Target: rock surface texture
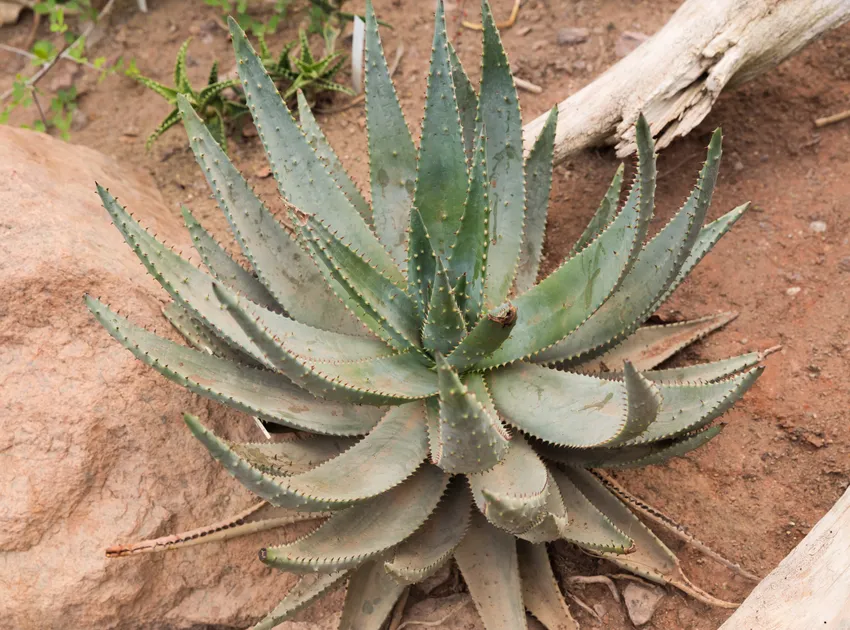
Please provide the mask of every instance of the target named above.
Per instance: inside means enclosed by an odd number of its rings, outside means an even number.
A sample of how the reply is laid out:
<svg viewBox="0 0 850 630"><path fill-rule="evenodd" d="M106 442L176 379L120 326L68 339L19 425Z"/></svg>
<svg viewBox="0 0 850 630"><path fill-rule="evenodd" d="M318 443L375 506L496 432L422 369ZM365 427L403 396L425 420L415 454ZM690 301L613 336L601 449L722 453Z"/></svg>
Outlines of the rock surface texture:
<svg viewBox="0 0 850 630"><path fill-rule="evenodd" d="M20 630L66 628L146 628L167 629L244 627L273 607L291 585L291 578L259 563L255 551L265 543L283 542L284 533L272 531L223 544L210 544L172 553L108 560L103 553L108 545L179 532L244 510L253 500L206 453L181 422L183 410L199 414L234 439L263 439L250 420L198 399L136 361L131 354L115 343L90 315L81 300L85 291L99 296L150 329L170 330L160 311L166 297L125 244L99 204L94 181L109 187L143 222L175 246L189 241L175 210L167 209L149 179L129 173L101 154L35 133L0 125L0 344L0 613L0 627Z"/></svg>

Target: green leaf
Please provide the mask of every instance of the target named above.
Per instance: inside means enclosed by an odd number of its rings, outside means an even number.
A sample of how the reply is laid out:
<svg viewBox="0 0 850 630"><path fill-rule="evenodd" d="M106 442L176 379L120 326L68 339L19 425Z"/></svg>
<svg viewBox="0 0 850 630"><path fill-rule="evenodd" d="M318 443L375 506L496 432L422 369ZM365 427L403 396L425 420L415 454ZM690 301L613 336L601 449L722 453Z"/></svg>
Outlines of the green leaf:
<svg viewBox="0 0 850 630"><path fill-rule="evenodd" d="M638 372L628 360L624 365L624 381L627 393L628 413L625 424L617 436L608 445L613 447L637 438L643 435L658 418L660 409L662 405L662 397L658 386Z"/></svg>
<svg viewBox="0 0 850 630"><path fill-rule="evenodd" d="M455 486L450 486L439 505L422 527L397 547L392 558L385 563L385 569L399 584L412 584L420 582L429 576L448 560L465 535L469 527L471 503L469 491L456 482Z"/></svg>
<svg viewBox="0 0 850 630"><path fill-rule="evenodd" d="M623 429L627 415L626 391L622 383L579 374L567 373L526 363L518 363L511 366L489 372L486 377L497 411L506 422L538 438L560 445L585 448L604 444L616 438Z"/></svg>
<svg viewBox="0 0 850 630"><path fill-rule="evenodd" d="M302 234L311 241L315 252L317 247L326 266L338 283L333 287L341 299L354 301L370 316L370 320L361 319L373 332L398 349L415 349L419 347L419 318L416 306L409 296L360 253L346 245L337 234L315 216L305 215L303 219Z"/></svg>
<svg viewBox="0 0 850 630"><path fill-rule="evenodd" d="M315 215L335 230L344 234L349 244L371 260L373 265L399 286L404 286L405 280L399 269L378 241L360 215L336 183L295 122L241 29L231 18L229 22L240 77L249 107L282 195L286 200L304 212Z"/></svg>
<svg viewBox="0 0 850 630"><path fill-rule="evenodd" d="M366 7L365 82L366 112L372 206L375 231L380 240L389 251L399 267L404 268L407 258L407 249L405 245L405 234L409 225L413 228L413 217L411 213L416 174L416 151L398 101L389 72L379 36L377 22L370 0ZM412 232L410 248L411 253L423 248L424 243L414 243ZM417 289L413 274L408 274L412 292Z"/></svg>
<svg viewBox="0 0 850 630"><path fill-rule="evenodd" d="M182 215L193 242L205 265L217 279L254 302L269 309L275 309L279 308L278 304L265 288L253 275L230 257L225 250L203 227L195 218L187 207L181 206Z"/></svg>
<svg viewBox="0 0 850 630"><path fill-rule="evenodd" d="M447 363L461 374L471 368L484 357L496 351L511 333L516 321L516 308L509 302L492 311L482 318L446 359Z"/></svg>
<svg viewBox="0 0 850 630"><path fill-rule="evenodd" d="M179 98L179 105L194 154L240 246L263 284L275 299L296 320L321 329L363 335L363 326L348 313L333 293L308 255L267 209L215 141L187 101ZM320 309L315 308L315 304L323 304Z"/></svg>
<svg viewBox="0 0 850 630"><path fill-rule="evenodd" d="M642 371L650 370L668 359L684 348L738 317L736 312L725 312L696 319L662 325L640 327L622 342L598 358L588 363L582 363L582 371L621 371L626 360L632 362L636 369Z"/></svg>
<svg viewBox="0 0 850 630"><path fill-rule="evenodd" d="M428 449L423 406L419 404L393 407L365 437L343 453L303 473L282 477L278 477L254 465L239 453L245 449L238 449L208 431L194 417L187 417L186 421L193 433L230 472L251 491L275 505L292 509L312 511L337 508L341 506L358 503L389 491L411 477L424 461Z"/></svg>
<svg viewBox="0 0 850 630"><path fill-rule="evenodd" d="M522 149L522 123L518 99L509 63L501 42L489 4L482 0L482 14L484 30L482 72L479 102L479 118L486 132L486 156L491 186L489 193L491 213L489 226L491 243L488 253L484 305L488 309L503 303L514 281L523 235L525 196Z"/></svg>
<svg viewBox="0 0 850 630"><path fill-rule="evenodd" d="M233 79L218 82L207 86L200 91L197 97L198 106L197 111L203 112L205 108L213 104L213 102L224 90L241 86L238 80Z"/></svg>
<svg viewBox="0 0 850 630"><path fill-rule="evenodd" d="M472 85L450 40L448 44L453 79L463 134L465 151L469 162L471 163L477 135L476 131L477 123L478 98Z"/></svg>
<svg viewBox="0 0 850 630"><path fill-rule="evenodd" d="M380 418L381 410L334 403L317 399L295 386L283 376L262 370L257 370L176 344L136 326L110 310L99 301L87 296L87 306L106 330L140 360L194 393L207 397L268 421L297 429L331 435L361 435L370 430Z"/></svg>
<svg viewBox="0 0 850 630"><path fill-rule="evenodd" d="M563 464L576 467L589 468L621 469L634 468L663 463L674 457L682 457L688 453L704 445L720 433L722 426L715 426L685 437L661 440L655 442L612 448L605 447L577 450L544 445L539 448L540 453L544 457Z"/></svg>
<svg viewBox="0 0 850 630"><path fill-rule="evenodd" d="M192 93L193 91L189 82L186 66L186 57L191 38L188 38L181 46L177 55L174 73L174 84L177 91L181 93Z"/></svg>
<svg viewBox="0 0 850 630"><path fill-rule="evenodd" d="M452 352L466 335L465 322L456 302L448 276L440 258L436 258L436 265L435 284L432 290L428 314L422 330L422 345L430 352L446 355Z"/></svg>
<svg viewBox="0 0 850 630"><path fill-rule="evenodd" d="M381 630L405 587L397 582L385 571L383 562L377 560L365 563L352 572L349 582L338 630Z"/></svg>
<svg viewBox="0 0 850 630"><path fill-rule="evenodd" d="M514 534L521 533L530 529L540 522L546 515L545 511L549 489L548 482L549 476L545 465L520 434L516 434L512 438L508 448L501 461L488 470L467 476L476 504L491 523Z"/></svg>
<svg viewBox="0 0 850 630"><path fill-rule="evenodd" d="M218 62L219 61L215 60L212 65L208 77L207 84L208 86L216 84L218 82L219 72Z"/></svg>
<svg viewBox="0 0 850 630"><path fill-rule="evenodd" d="M504 457L510 437L502 426L498 417L493 413L486 388L480 375L470 375L465 385L454 371L439 354L436 361L439 380L439 443L436 450L432 447L432 458L444 471L466 473L485 470L493 467Z"/></svg>
<svg viewBox="0 0 850 630"><path fill-rule="evenodd" d="M172 88L170 88L147 77L136 75L131 78L133 78L144 86L150 89L164 98L171 104L175 105L178 91Z"/></svg>
<svg viewBox="0 0 850 630"><path fill-rule="evenodd" d="M642 118L638 121L639 157L639 175L631 196L631 200L603 233L581 251L567 260L544 280L514 300L518 316L517 323L509 339L492 355L479 363L478 368L493 367L535 355L571 334L615 292L638 256L652 215L652 192L654 188L655 158L648 126Z"/></svg>
<svg viewBox="0 0 850 630"><path fill-rule="evenodd" d="M624 174L624 165L620 164L604 197L590 222L571 250L571 254L578 252L602 233L615 217L618 210Z"/></svg>
<svg viewBox="0 0 850 630"><path fill-rule="evenodd" d="M304 572L329 572L355 567L404 541L422 525L436 508L450 477L434 466L427 465L419 470L414 476L399 486L374 498L336 513L314 532L290 544L262 549L259 558L267 564L287 571Z"/></svg>
<svg viewBox="0 0 850 630"><path fill-rule="evenodd" d="M521 294L535 285L538 274L543 248L552 178L554 142L558 116L558 106L552 108L544 126L536 140L525 163L526 201L524 234L515 284L516 292Z"/></svg>
<svg viewBox="0 0 850 630"><path fill-rule="evenodd" d="M456 282L465 277L464 315L471 326L481 318L484 299L484 287L490 238L489 224L490 216L490 207L488 199L488 192L489 183L486 156L484 148L484 131L482 127L477 136L471 168L469 185L460 226L451 254L448 267L450 279Z"/></svg>
<svg viewBox="0 0 850 630"><path fill-rule="evenodd" d="M656 420L640 437L635 439L630 443L640 443L675 437L702 428L724 413L748 391L763 372L764 367L758 367L731 378L706 384L658 384L664 402Z"/></svg>
<svg viewBox="0 0 850 630"><path fill-rule="evenodd" d="M162 135L172 127L179 123L180 119L179 111L176 109L171 111L149 137L147 138L145 146L146 150L149 150L154 142Z"/></svg>
<svg viewBox="0 0 850 630"><path fill-rule="evenodd" d="M607 504L603 505L596 503L597 495L589 493L591 489L579 483L581 478L592 477L588 472L571 469L564 471L552 468L552 475L558 486L564 501L569 508L570 523L563 533L565 539L583 548L596 552L609 552L606 557L614 558L632 552L637 542L630 537L633 533L632 529L608 518Z"/></svg>
<svg viewBox="0 0 850 630"><path fill-rule="evenodd" d="M536 544L558 540L563 537L563 532L567 529L569 520L567 511L557 485L551 475L548 474L546 500L541 519L537 524L523 532L517 534L517 538Z"/></svg>
<svg viewBox="0 0 850 630"><path fill-rule="evenodd" d="M518 558L524 605L548 630L579 630L579 627L571 615L552 569L546 546L542 544L535 544L525 541L518 541L517 546Z"/></svg>
<svg viewBox="0 0 850 630"><path fill-rule="evenodd" d="M487 630L521 630L527 628L525 609L523 603L515 539L512 535L491 525L480 513L473 511L470 529L454 555L471 595L475 606Z"/></svg>
<svg viewBox="0 0 850 630"><path fill-rule="evenodd" d="M235 453L255 467L268 474L279 477L299 474L309 471L348 450L357 442L353 439L334 436L308 435L290 433L274 436L279 441L252 443L231 443L230 446Z"/></svg>
<svg viewBox="0 0 850 630"><path fill-rule="evenodd" d="M447 266L461 221L467 190L468 173L462 133L454 87L446 31L444 11L441 2L437 7L423 123L419 149L414 206L420 213L436 256Z"/></svg>
<svg viewBox="0 0 850 630"><path fill-rule="evenodd" d="M300 126L308 142L327 167L331 175L366 222L372 223L372 212L371 208L345 170L338 157L329 143L313 115L303 92L299 91L297 97Z"/></svg>
<svg viewBox="0 0 850 630"><path fill-rule="evenodd" d="M761 352L754 352L718 361L678 368L672 368L661 370L655 370L644 372L644 376L657 383L668 384L687 383L707 383L726 378L760 363L774 348L769 351Z"/></svg>
<svg viewBox="0 0 850 630"><path fill-rule="evenodd" d="M409 257L408 266L408 290L416 303L419 315L422 322L426 319L431 296L432 287L436 276L436 258L431 243L430 236L427 231L419 211L414 208L410 213Z"/></svg>
<svg viewBox="0 0 850 630"><path fill-rule="evenodd" d="M709 206L719 166L720 152L720 135L716 132L709 147L708 156L696 187L679 212L644 248L631 272L625 277L618 291L576 331L566 339L534 358L535 361L549 363L565 360L571 365L592 359L618 343L641 325L676 286L676 278L686 269L685 265L690 258L690 246L699 230ZM728 215L721 220L727 227L737 219ZM737 210L730 214L741 216ZM725 222L727 218L732 219L730 224ZM702 242L701 235L695 242Z"/></svg>
<svg viewBox="0 0 850 630"><path fill-rule="evenodd" d="M261 367L260 363L256 361L247 354L233 348L217 337L215 333L198 320L185 308L177 302L171 301L162 311L165 317L193 348L225 359L229 361L239 363L253 367Z"/></svg>
<svg viewBox="0 0 850 630"><path fill-rule="evenodd" d="M295 614L321 597L330 589L336 586L348 575L349 570L323 574L308 574L301 577L274 610L252 628L252 630L271 630L283 622L291 618Z"/></svg>

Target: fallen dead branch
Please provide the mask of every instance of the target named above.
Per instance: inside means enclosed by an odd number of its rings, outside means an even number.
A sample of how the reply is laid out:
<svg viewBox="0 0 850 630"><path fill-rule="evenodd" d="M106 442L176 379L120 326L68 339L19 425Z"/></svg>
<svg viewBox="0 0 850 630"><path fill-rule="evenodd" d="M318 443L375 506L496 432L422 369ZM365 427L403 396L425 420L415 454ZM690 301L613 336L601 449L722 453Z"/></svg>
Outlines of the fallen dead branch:
<svg viewBox="0 0 850 630"><path fill-rule="evenodd" d="M660 31L586 87L559 104L560 115L555 142L555 159L559 162L575 152L595 146L614 145L619 158L634 152L634 125L639 113L644 113L657 140L656 148L664 148L674 139L687 134L707 116L722 90L739 85L769 70L820 36L850 19L850 0L686 0ZM546 113L525 126L525 147L528 151L545 123Z"/></svg>

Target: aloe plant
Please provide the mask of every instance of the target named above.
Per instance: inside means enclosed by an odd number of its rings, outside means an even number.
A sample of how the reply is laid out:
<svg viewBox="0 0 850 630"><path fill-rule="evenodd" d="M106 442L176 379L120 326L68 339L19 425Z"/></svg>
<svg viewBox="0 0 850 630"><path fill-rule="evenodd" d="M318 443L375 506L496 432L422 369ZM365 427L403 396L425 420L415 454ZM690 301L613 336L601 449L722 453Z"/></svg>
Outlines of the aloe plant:
<svg viewBox="0 0 850 630"><path fill-rule="evenodd" d="M590 224L561 265L538 282L550 189L557 108L525 158L519 102L489 5L483 0L483 61L481 87L475 91L446 37L443 7L438 5L421 140L415 147L389 76L372 7L366 7L366 94L371 204L348 177L299 94L300 125L295 123L260 60L235 22L230 24L242 87L289 214L279 222L250 189L186 97L176 97L195 156L252 269L241 267L185 209L186 223L207 270L198 269L152 237L104 188L99 193L118 230L174 301L165 311L191 348L140 329L90 296L88 306L107 331L142 361L190 390L292 431L280 440L255 443L230 443L187 414L184 422L216 460L263 502L233 519L181 535L110 549L110 556L169 549L260 531L307 519L323 520L313 532L293 542L260 550L263 563L304 576L257 628L271 628L340 583L349 583L340 628L380 628L406 585L420 581L454 558L487 629L525 628L527 609L550 628L574 627L548 561L545 543L562 539L644 577L716 602L688 581L671 551L647 529L591 469L619 469L655 464L687 453L714 438L723 427L711 424L748 390L762 371L760 352L690 367L656 369L665 358L734 317L728 313L671 325L642 325L746 210L746 204L707 224L706 220L721 156L721 132L714 133L697 185L676 215L651 238L647 238L654 206L655 158L650 128L642 117L637 124L638 171L621 206L622 167Z"/></svg>
<svg viewBox="0 0 850 630"><path fill-rule="evenodd" d="M191 37L181 45L176 59L174 73L174 87L170 87L137 73L131 75L135 80L164 98L174 108L147 139L145 148L149 149L158 138L181 120L180 111L177 106L178 96L185 98L202 119L215 140L226 152L226 123L248 113L244 103L237 99L229 99L223 96L225 90L239 86L239 81L234 79L226 80L219 80L218 71L218 62L214 62L209 74L206 86L198 91L193 88L189 80L186 68L186 58Z"/></svg>
<svg viewBox="0 0 850 630"><path fill-rule="evenodd" d="M276 84L285 85L282 95L284 101L290 101L300 89L311 98L321 92L334 91L352 95L353 91L345 86L334 81L334 78L344 64L345 59L339 51L329 53L323 58L317 58L312 54L306 32L302 28L299 32L299 39L285 45L280 54L276 56L272 54L263 37L259 37L260 55L266 71ZM299 47L299 55L291 58L290 54L297 43Z"/></svg>

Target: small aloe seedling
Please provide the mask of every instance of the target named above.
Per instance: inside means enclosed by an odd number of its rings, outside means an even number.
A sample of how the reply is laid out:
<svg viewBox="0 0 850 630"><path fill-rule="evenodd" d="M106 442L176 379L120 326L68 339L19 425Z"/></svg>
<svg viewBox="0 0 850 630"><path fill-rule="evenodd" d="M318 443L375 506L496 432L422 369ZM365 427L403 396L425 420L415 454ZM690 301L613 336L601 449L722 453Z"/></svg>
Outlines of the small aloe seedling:
<svg viewBox="0 0 850 630"><path fill-rule="evenodd" d="M728 313L668 326L643 325L743 213L746 205L706 223L721 156L721 134L714 133L697 185L674 217L648 240L656 180L653 140L643 117L637 122L638 171L623 205L619 203L623 172L620 168L592 221L561 265L537 282L550 192L557 108L525 158L518 96L489 5L483 1L483 77L476 93L447 39L442 4L438 5L421 140L415 147L392 85L371 5L366 19L366 94L371 204L344 171L300 95L301 123L297 125L242 31L231 21L233 43L247 102L288 210L288 228L277 221L234 167L188 98L176 96L192 148L252 270L240 266L186 210L186 223L207 270L200 270L156 240L103 188L99 194L119 231L174 301L165 312L192 348L145 331L91 297L87 304L106 330L144 362L189 390L293 431L287 439L257 443L230 443L187 415L188 428L223 466L263 502L231 520L181 535L110 549L110 556L178 548L314 518L324 520L311 534L259 552L263 563L304 576L257 628L269 629L345 580L348 586L340 627L379 630L406 586L424 579L446 563L456 560L485 626L491 630L526 628L526 608L550 629L575 627L549 564L545 543L562 539L655 582L671 584L708 602L719 603L689 582L673 554L591 469L619 469L660 463L706 444L722 430L712 423L748 390L762 371L760 352L689 367L655 369L674 352L734 317Z"/></svg>
<svg viewBox="0 0 850 630"><path fill-rule="evenodd" d="M185 41L178 52L174 73L174 87L169 87L139 74L132 75L134 79L163 97L174 108L146 141L146 148L150 148L155 140L181 120L180 112L177 106L178 95L182 95L201 118L215 140L226 152L226 123L234 120L247 112L246 106L238 100L225 98L222 93L229 88L239 88L239 80L218 80L218 61L213 64L208 77L207 85L199 91L195 91L190 84L186 69L186 57L191 37Z"/></svg>
<svg viewBox="0 0 850 630"><path fill-rule="evenodd" d="M352 90L334 81L334 78L346 61L339 51L329 53L319 60L312 54L306 32L299 29L299 39L285 45L281 53L276 56L271 53L263 37L259 38L260 54L265 70L275 83L283 88L282 99L289 102L300 89L311 100L321 92L332 91L353 94ZM300 46L298 56L290 56L291 52L296 45Z"/></svg>

